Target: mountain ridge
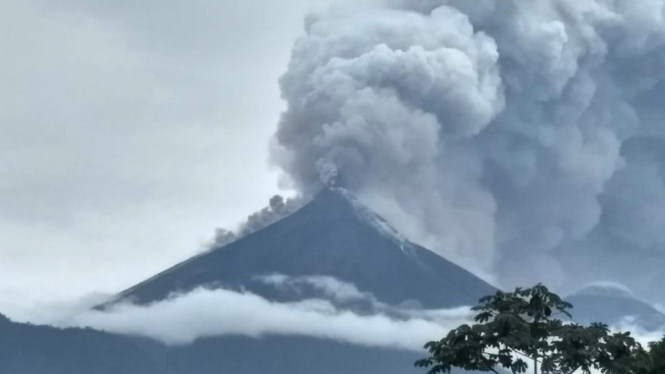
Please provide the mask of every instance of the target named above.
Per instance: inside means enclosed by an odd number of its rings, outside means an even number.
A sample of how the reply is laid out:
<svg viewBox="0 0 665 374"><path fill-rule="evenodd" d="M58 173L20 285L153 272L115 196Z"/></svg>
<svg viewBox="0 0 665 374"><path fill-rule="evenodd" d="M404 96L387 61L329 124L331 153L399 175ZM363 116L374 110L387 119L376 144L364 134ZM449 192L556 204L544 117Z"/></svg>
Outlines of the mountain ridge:
<svg viewBox="0 0 665 374"><path fill-rule="evenodd" d="M0 313L0 373L17 374L119 374L181 374L171 363L163 344L146 339L116 335L88 328L60 328L49 326L14 322Z"/></svg>

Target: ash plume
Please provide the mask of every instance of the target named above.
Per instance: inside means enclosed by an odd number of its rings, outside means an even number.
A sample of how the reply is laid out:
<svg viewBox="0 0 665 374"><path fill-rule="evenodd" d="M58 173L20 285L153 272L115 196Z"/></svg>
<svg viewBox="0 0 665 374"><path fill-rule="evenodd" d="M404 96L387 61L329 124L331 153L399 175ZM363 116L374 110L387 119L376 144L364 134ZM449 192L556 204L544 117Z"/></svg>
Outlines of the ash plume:
<svg viewBox="0 0 665 374"><path fill-rule="evenodd" d="M305 33L295 44L289 68L280 83L288 107L282 116L272 147L272 156L296 189L306 194L329 182L331 174L348 189L411 238L479 272L493 274L504 287L541 280L565 290L599 278L621 282L652 298L665 298L665 293L650 287L665 259L665 140L665 110L660 102L665 95L665 0L514 0L386 0L350 7L339 7L307 19Z"/></svg>
<svg viewBox="0 0 665 374"><path fill-rule="evenodd" d="M252 214L234 230L223 228L216 228L215 237L208 246L213 249L222 247L268 226L293 213L299 209L310 200L303 196L297 196L286 199L279 195L275 195L269 201L268 206L259 211Z"/></svg>

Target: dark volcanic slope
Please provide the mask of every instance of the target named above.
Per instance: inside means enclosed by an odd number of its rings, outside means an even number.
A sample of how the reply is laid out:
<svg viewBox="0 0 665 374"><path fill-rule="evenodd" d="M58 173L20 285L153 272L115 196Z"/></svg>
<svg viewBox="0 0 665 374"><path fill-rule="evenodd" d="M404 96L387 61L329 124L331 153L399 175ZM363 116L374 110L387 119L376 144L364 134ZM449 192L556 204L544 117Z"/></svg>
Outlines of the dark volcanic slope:
<svg viewBox="0 0 665 374"><path fill-rule="evenodd" d="M0 373L15 374L170 374L178 373L167 359L166 349L158 344L139 339L118 336L88 329L58 329L52 327L15 323L0 315Z"/></svg>
<svg viewBox="0 0 665 374"><path fill-rule="evenodd" d="M397 238L384 221L339 189L326 189L299 211L270 226L226 246L212 251L176 266L122 293L121 297L128 297L142 304L163 299L174 291L186 291L202 285L215 285L233 288L242 286L268 297L255 282L254 277L276 273L291 276L321 275L330 276L355 284L360 290L373 293L379 300L392 305L407 301L417 301L425 308L436 308L476 304L479 297L494 292L494 288L462 268L423 248Z"/></svg>
<svg viewBox="0 0 665 374"><path fill-rule="evenodd" d="M633 318L635 323L649 330L655 330L665 326L665 315L647 303L638 299L630 293L615 287L605 286L590 286L567 298L566 301L570 302L574 307L572 311L574 319L580 322L602 322L610 325L619 322L627 317Z"/></svg>
<svg viewBox="0 0 665 374"><path fill-rule="evenodd" d="M377 373L386 374L420 373L413 366L413 362L424 355L394 350L365 347L319 339L288 337L274 337L263 339L233 337L202 339L189 346L168 347L155 342L109 334L89 329L64 329L11 322L0 314L0 373L5 374L257 374L261 373L286 374L310 373L333 374Z"/></svg>

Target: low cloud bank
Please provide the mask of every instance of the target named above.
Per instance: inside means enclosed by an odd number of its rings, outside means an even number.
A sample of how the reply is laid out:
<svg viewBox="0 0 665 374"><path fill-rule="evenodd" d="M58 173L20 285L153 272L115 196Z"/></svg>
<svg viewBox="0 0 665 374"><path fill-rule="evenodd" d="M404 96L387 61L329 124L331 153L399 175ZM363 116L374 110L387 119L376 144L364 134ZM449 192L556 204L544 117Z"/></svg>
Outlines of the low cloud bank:
<svg viewBox="0 0 665 374"><path fill-rule="evenodd" d="M325 339L365 346L421 351L425 342L438 339L462 324L472 324L473 314L469 307L437 310L428 310L403 306L392 306L381 302L372 294L358 289L355 285L331 277L319 276L291 277L278 274L257 277L256 279L279 290L287 292L316 289L317 296L294 302L274 302L255 294L224 289L211 289L202 287L185 294L174 294L169 299L147 305L138 305L128 302L117 304L104 311L89 310L64 320L60 319L55 324L65 327L88 327L113 333L150 338L171 345L187 345L200 338L230 336L242 336L256 338L271 336L298 336ZM633 319L628 317L610 327L614 331L629 331L642 344L659 340L665 335L665 329L650 331L643 328ZM339 305L354 301L362 301L372 306L367 313L351 311Z"/></svg>
<svg viewBox="0 0 665 374"><path fill-rule="evenodd" d="M419 351L425 342L439 338L460 324L469 322L471 316L469 308L422 312L414 311L410 317L403 312L399 316L382 313L363 315L336 307L332 302L321 299L310 299L289 303L276 303L251 293L231 291L224 289L212 289L200 288L186 294L176 295L167 300L143 306L126 303L117 305L105 311L89 311L66 321L66 326L89 327L115 333L146 337L174 345L188 344L199 338L222 336L246 336L258 338L273 335L314 337L361 345ZM351 285L345 285L346 290L356 289ZM326 278L317 278L318 281L331 282ZM343 284L339 282L318 284ZM367 295L358 291L358 295Z"/></svg>

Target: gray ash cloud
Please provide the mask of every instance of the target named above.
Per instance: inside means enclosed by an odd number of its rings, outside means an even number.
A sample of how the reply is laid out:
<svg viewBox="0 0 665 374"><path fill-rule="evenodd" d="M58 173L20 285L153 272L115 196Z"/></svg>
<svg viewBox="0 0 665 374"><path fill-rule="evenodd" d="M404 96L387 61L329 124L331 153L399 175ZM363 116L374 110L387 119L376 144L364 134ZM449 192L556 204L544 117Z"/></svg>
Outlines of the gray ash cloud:
<svg viewBox="0 0 665 374"><path fill-rule="evenodd" d="M622 281L653 297L662 296L648 287L655 277L643 268L657 260L663 265L665 237L665 187L665 111L660 103L665 94L665 0L545 0L417 1L393 0L336 9L308 18L305 34L295 43L289 68L280 83L288 108L281 118L272 149L272 157L295 187L305 194L322 187L331 169L343 179L343 185L381 213L405 234L480 272L492 273L504 286L541 280L563 288L602 277ZM571 271L576 265L586 271Z"/></svg>

